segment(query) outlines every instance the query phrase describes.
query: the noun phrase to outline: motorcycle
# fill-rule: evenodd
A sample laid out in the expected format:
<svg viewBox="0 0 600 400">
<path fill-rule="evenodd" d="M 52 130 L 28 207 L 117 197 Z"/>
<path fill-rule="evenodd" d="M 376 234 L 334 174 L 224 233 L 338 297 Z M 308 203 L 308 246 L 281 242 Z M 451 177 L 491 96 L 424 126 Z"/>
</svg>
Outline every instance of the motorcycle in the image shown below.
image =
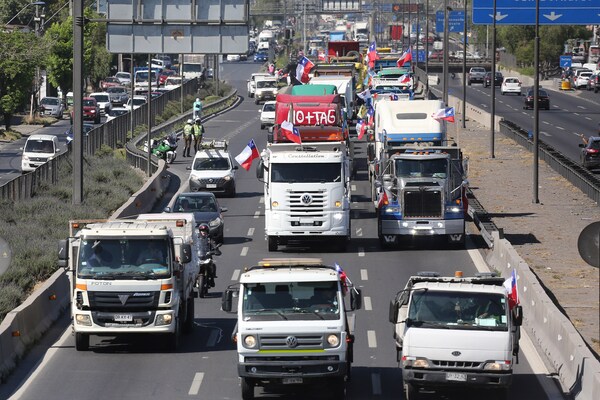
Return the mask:
<svg viewBox="0 0 600 400">
<path fill-rule="evenodd" d="M 177 153 L 176 152 L 178 139 L 176 133 L 172 133 L 161 140 L 157 140 L 151 139 L 151 150 L 153 155 L 160 159 L 162 159 L 169 164 L 173 163 L 175 161 Z M 146 141 L 144 144 L 144 151 L 148 152 L 147 143 Z"/>
<path fill-rule="evenodd" d="M 207 251 L 205 255 L 201 257 L 200 268 L 200 272 L 197 278 L 196 285 L 198 297 L 203 298 L 208 294 L 208 290 L 214 286 L 214 278 L 216 278 L 216 265 L 212 257 L 213 255 L 220 256 L 222 252 L 218 249 L 221 245 L 219 242 L 211 251 Z"/>
</svg>

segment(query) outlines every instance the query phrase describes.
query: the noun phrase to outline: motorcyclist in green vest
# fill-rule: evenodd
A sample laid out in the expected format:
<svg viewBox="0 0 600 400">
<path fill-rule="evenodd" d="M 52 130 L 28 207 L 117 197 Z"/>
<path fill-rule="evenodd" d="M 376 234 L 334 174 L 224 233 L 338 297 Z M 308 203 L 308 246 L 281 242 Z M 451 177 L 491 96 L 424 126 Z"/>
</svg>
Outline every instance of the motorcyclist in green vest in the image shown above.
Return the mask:
<svg viewBox="0 0 600 400">
<path fill-rule="evenodd" d="M 192 137 L 194 133 L 193 130 L 193 121 L 192 119 L 188 119 L 185 124 L 183 130 L 184 144 L 183 157 L 190 157 L 190 152 L 192 141 Z"/>
</svg>

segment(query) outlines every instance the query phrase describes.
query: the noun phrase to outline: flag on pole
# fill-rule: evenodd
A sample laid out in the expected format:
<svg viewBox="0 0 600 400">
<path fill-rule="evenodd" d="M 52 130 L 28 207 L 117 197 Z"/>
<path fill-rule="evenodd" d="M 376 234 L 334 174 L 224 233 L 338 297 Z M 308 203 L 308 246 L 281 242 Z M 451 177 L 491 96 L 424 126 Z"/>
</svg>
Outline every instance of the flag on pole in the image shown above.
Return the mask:
<svg viewBox="0 0 600 400">
<path fill-rule="evenodd" d="M 517 286 L 517 280 L 516 273 L 515 269 L 513 269 L 510 277 L 506 279 L 503 285 L 506 291 L 507 291 L 509 304 L 509 309 L 513 309 L 517 305 L 519 304 L 519 300 Z"/>
<path fill-rule="evenodd" d="M 310 71 L 314 65 L 314 63 L 304 56 L 299 60 L 296 70 L 296 79 L 300 82 L 304 84 L 310 80 L 309 75 Z"/>
<path fill-rule="evenodd" d="M 455 118 L 454 107 L 447 107 L 442 109 L 440 109 L 432 115 L 432 119 L 443 120 L 454 123 L 455 122 Z"/>
<path fill-rule="evenodd" d="M 241 153 L 234 158 L 240 165 L 243 168 L 247 171 L 249 170 L 253 160 L 260 157 L 260 155 L 256 146 L 253 139 L 251 139 L 247 146 L 243 149 Z"/>
<path fill-rule="evenodd" d="M 334 265 L 339 277 L 342 284 L 342 288 L 345 295 L 346 294 L 348 287 L 348 283 L 351 283 L 345 272 L 341 266 L 336 262 Z"/>
<path fill-rule="evenodd" d="M 363 137 L 365 133 L 367 127 L 365 122 L 361 119 L 358 119 L 357 123 L 355 129 L 356 127 L 357 136 L 358 140 L 361 140 Z"/>
<path fill-rule="evenodd" d="M 411 76 L 409 74 L 405 74 L 400 77 L 399 78 L 399 82 L 402 84 L 410 84 L 411 82 Z"/>
<path fill-rule="evenodd" d="M 389 204 L 389 198 L 387 194 L 387 192 L 382 186 L 380 193 L 379 192 L 378 205 L 378 209 L 379 209 Z"/>
<path fill-rule="evenodd" d="M 375 65 L 375 61 L 379 59 L 379 56 L 376 49 L 376 43 L 374 40 L 370 45 L 368 49 L 367 57 L 368 59 L 368 64 L 369 68 L 373 69 Z"/>
<path fill-rule="evenodd" d="M 300 145 L 302 144 L 300 135 L 298 129 L 294 127 L 292 123 L 288 121 L 283 121 L 280 127 L 283 134 L 287 139 L 291 141 Z"/>
<path fill-rule="evenodd" d="M 412 52 L 410 46 L 400 57 L 397 61 L 397 67 L 403 67 L 406 63 L 410 63 L 412 60 Z"/>
</svg>

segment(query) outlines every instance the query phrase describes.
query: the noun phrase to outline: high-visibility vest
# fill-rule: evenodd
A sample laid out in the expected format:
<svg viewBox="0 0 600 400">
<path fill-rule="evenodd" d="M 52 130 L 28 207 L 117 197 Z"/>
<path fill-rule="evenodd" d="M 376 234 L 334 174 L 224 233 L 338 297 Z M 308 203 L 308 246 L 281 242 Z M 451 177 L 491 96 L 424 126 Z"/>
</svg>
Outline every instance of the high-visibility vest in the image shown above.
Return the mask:
<svg viewBox="0 0 600 400">
<path fill-rule="evenodd" d="M 193 134 L 193 126 L 190 124 L 186 124 L 184 127 L 183 132 L 185 138 L 186 136 L 186 138 Z"/>
</svg>

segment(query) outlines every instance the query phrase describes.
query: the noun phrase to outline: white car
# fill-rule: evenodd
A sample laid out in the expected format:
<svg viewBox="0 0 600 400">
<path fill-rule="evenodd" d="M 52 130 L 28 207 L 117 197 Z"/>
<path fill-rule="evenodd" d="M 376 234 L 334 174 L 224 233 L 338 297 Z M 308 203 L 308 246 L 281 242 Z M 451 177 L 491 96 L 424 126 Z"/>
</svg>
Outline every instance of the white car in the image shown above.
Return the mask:
<svg viewBox="0 0 600 400">
<path fill-rule="evenodd" d="M 122 72 L 118 72 L 113 76 L 118 79 L 122 85 L 127 86 L 131 85 L 131 75 L 129 72 L 125 72 L 121 71 Z"/>
<path fill-rule="evenodd" d="M 265 129 L 265 127 L 274 125 L 275 121 L 275 109 L 276 101 L 266 101 L 263 106 L 261 110 L 259 110 L 260 114 L 261 129 Z"/>
<path fill-rule="evenodd" d="M 222 194 L 229 197 L 235 197 L 236 193 L 235 177 L 235 173 L 238 168 L 230 154 L 227 150 L 227 143 L 223 141 L 214 141 L 210 142 L 203 142 L 202 148 L 197 151 L 192 162 L 191 166 L 186 168 L 190 170 L 189 183 L 189 187 L 191 191 L 208 191 L 217 194 Z"/>
<path fill-rule="evenodd" d="M 229 61 L 240 61 L 240 55 L 238 54 L 228 54 L 226 60 Z"/>
<path fill-rule="evenodd" d="M 133 109 L 137 109 L 147 102 L 146 96 L 142 95 L 134 95 L 132 100 L 132 98 L 130 98 L 127 102 L 127 104 L 123 107 L 129 110 L 131 110 L 133 105 Z"/>
<path fill-rule="evenodd" d="M 174 76 L 167 78 L 164 85 L 164 89 L 168 91 L 176 89 L 180 87 L 182 82 L 182 78 L 178 76 Z"/>
<path fill-rule="evenodd" d="M 117 117 L 127 113 L 130 111 L 128 108 L 122 107 L 113 107 L 107 116 L 106 121 L 107 122 Z"/>
<path fill-rule="evenodd" d="M 521 85 L 522 85 L 518 77 L 505 77 L 501 85 L 501 94 L 504 95 L 508 93 L 516 93 L 517 95 L 521 95 Z"/>
<path fill-rule="evenodd" d="M 256 73 L 252 73 L 250 77 L 251 78 L 247 80 L 247 96 L 251 98 L 254 97 L 256 86 L 256 80 L 260 77 L 269 77 L 272 75 L 266 72 L 258 72 Z"/>
<path fill-rule="evenodd" d="M 100 114 L 104 116 L 108 115 L 111 109 L 112 109 L 112 105 L 110 97 L 110 93 L 106 92 L 94 92 L 96 93 L 91 93 L 89 97 L 91 97 L 95 98 L 97 103 L 100 110 Z"/>
<path fill-rule="evenodd" d="M 23 149 L 21 164 L 22 172 L 24 173 L 32 171 L 41 165 L 52 159 L 60 152 L 58 139 L 56 135 L 34 134 L 29 136 Z"/>
<path fill-rule="evenodd" d="M 575 79 L 575 85 L 574 85 L 576 89 L 585 88 L 587 88 L 587 85 L 589 80 L 593 73 L 592 71 L 582 71 Z"/>
</svg>

